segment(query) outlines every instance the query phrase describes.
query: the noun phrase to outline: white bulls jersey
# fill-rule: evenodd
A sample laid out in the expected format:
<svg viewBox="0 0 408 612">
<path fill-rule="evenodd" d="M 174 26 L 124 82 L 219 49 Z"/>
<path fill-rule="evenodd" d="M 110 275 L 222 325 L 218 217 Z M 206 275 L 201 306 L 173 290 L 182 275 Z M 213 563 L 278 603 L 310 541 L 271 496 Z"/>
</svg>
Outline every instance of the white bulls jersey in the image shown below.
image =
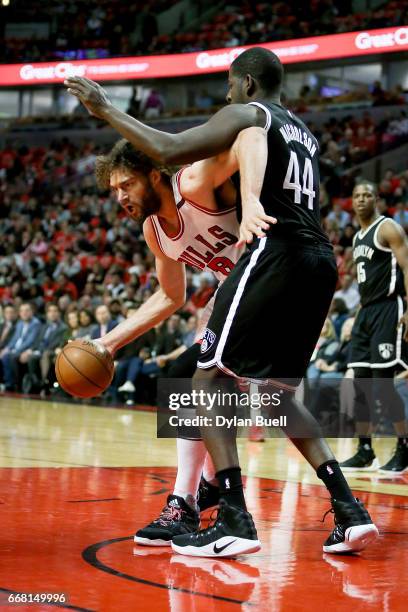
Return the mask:
<svg viewBox="0 0 408 612">
<path fill-rule="evenodd" d="M 169 237 L 161 226 L 159 218 L 155 215 L 150 216 L 159 247 L 171 259 L 182 262 L 197 269 L 211 271 L 221 283 L 227 277 L 244 250 L 235 247 L 239 233 L 239 226 L 236 214 L 236 208 L 232 207 L 221 211 L 212 211 L 183 198 L 180 193 L 179 186 L 181 171 L 172 176 L 172 187 L 180 224 L 180 231 L 175 237 Z"/>
</svg>

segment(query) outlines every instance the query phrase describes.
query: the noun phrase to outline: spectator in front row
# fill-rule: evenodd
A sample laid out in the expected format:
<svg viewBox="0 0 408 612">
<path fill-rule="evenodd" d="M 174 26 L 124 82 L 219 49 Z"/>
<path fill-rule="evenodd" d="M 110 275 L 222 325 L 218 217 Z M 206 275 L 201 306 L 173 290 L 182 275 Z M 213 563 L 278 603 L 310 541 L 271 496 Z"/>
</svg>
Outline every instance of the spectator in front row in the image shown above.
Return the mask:
<svg viewBox="0 0 408 612">
<path fill-rule="evenodd" d="M 145 360 L 151 357 L 151 353 L 155 344 L 156 334 L 154 329 L 147 332 L 119 350 L 115 356 L 115 361 L 116 365 L 115 372 L 115 376 L 111 386 L 112 398 L 115 402 L 119 400 L 118 392 L 125 392 L 131 394 L 128 399 L 134 400 L 135 388 L 135 383 L 138 376 L 141 372 L 149 374 L 151 371 L 143 372 L 143 367 Z M 127 311 L 127 319 L 137 311 L 137 307 L 129 307 Z"/>
<path fill-rule="evenodd" d="M 66 329 L 65 331 L 63 341 L 64 344 L 70 340 L 74 340 L 80 337 L 80 331 L 79 314 L 77 310 L 67 310 L 65 316 Z M 60 353 L 60 349 L 56 349 L 56 354 Z"/>
<path fill-rule="evenodd" d="M 17 319 L 17 313 L 16 308 L 12 305 L 6 305 L 3 309 L 3 321 L 0 326 L 0 350 L 4 348 L 11 339 L 14 332 Z"/>
<path fill-rule="evenodd" d="M 347 365 L 349 361 L 349 345 L 351 337 L 351 333 L 354 322 L 354 318 L 349 316 L 343 324 L 341 331 L 340 342 L 330 354 L 326 352 L 323 356 L 316 359 L 314 366 L 319 372 L 319 378 L 342 378 L 347 369 Z"/>
<path fill-rule="evenodd" d="M 146 349 L 142 350 L 139 359 L 138 363 L 134 362 L 131 374 L 131 379 L 128 371 L 127 375 L 127 379 L 123 385 L 117 389 L 120 392 L 126 392 L 131 394 L 127 403 L 132 403 L 136 389 L 138 377 L 142 374 L 150 376 L 159 376 L 166 371 L 169 363 L 175 359 L 186 350 L 186 346 L 183 345 L 180 327 L 180 316 L 174 313 L 169 319 L 161 324 L 155 329 L 156 337 L 152 351 L 152 356 L 150 357 Z"/>
<path fill-rule="evenodd" d="M 30 303 L 22 303 L 19 309 L 19 319 L 16 325 L 13 335 L 5 347 L 1 350 L 0 355 L 3 368 L 3 378 L 6 391 L 14 391 L 17 385 L 20 360 L 21 355 L 28 349 L 32 347 L 36 340 L 41 328 L 41 323 L 39 319 L 34 316 L 33 308 Z"/>
<path fill-rule="evenodd" d="M 339 345 L 334 326 L 331 320 L 327 318 L 324 324 L 316 347 L 307 371 L 307 378 L 311 387 L 318 378 L 319 378 L 321 373 L 320 368 L 317 367 L 318 362 L 323 360 L 330 361 L 332 356 L 334 355 L 337 350 Z"/>
<path fill-rule="evenodd" d="M 117 325 L 117 321 L 112 319 L 109 309 L 105 304 L 101 304 L 96 308 L 95 312 L 95 316 L 97 323 L 93 327 L 91 334 L 91 339 L 96 339 L 104 336 L 110 331 Z"/>
<path fill-rule="evenodd" d="M 61 314 L 57 305 L 49 303 L 46 309 L 46 321 L 32 347 L 28 349 L 21 355 L 20 359 L 21 363 L 27 363 L 28 369 L 28 375 L 26 378 L 26 385 L 25 392 L 30 392 L 28 385 L 38 390 L 49 389 L 49 374 L 55 349 L 63 345 L 64 337 L 67 327 L 61 319 Z"/>
<path fill-rule="evenodd" d="M 330 407 L 337 412 L 339 408 L 339 380 L 343 379 L 346 372 L 349 360 L 351 333 L 355 318 L 351 317 L 344 322 L 341 332 L 340 343 L 337 342 L 335 348 L 333 344 L 331 351 L 319 355 L 312 367 L 317 375 L 311 383 L 310 388 L 313 392 L 312 400 L 310 404 L 310 411 L 318 418 L 320 413 L 326 411 L 330 412 Z"/>
<path fill-rule="evenodd" d="M 82 308 L 79 312 L 78 317 L 79 315 L 79 324 L 80 328 L 77 337 L 81 338 L 85 338 L 90 339 L 94 328 L 94 318 L 92 312 L 86 308 Z"/>
<path fill-rule="evenodd" d="M 340 338 L 342 328 L 343 324 L 349 316 L 349 312 L 345 303 L 342 298 L 337 297 L 333 299 L 329 311 L 329 316 L 332 323 L 333 323 L 337 338 Z"/>
<path fill-rule="evenodd" d="M 66 312 L 64 319 L 66 326 L 64 331 L 62 340 L 61 345 L 56 348 L 53 355 L 53 362 L 55 363 L 56 358 L 62 350 L 62 348 L 68 341 L 73 340 L 79 337 L 80 329 L 79 318 L 79 314 L 77 310 L 70 310 Z"/>
<path fill-rule="evenodd" d="M 197 332 L 197 318 L 195 315 L 191 315 L 187 321 L 185 330 L 182 336 L 183 345 L 188 348 L 193 345 Z"/>
</svg>

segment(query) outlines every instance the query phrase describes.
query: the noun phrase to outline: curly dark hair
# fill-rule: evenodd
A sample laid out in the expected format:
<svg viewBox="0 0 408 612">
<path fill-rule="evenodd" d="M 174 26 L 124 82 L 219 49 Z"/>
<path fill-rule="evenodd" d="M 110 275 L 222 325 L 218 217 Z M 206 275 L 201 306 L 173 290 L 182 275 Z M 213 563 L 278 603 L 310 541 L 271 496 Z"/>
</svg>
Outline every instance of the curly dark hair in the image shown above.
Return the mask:
<svg viewBox="0 0 408 612">
<path fill-rule="evenodd" d="M 110 183 L 110 177 L 113 170 L 120 168 L 124 168 L 140 172 L 147 175 L 152 169 L 156 169 L 167 176 L 171 176 L 179 168 L 173 167 L 165 166 L 154 160 L 140 151 L 134 148 L 132 144 L 125 139 L 121 139 L 116 143 L 108 154 L 96 157 L 95 170 L 96 181 L 99 188 L 104 190 L 109 189 Z"/>
</svg>

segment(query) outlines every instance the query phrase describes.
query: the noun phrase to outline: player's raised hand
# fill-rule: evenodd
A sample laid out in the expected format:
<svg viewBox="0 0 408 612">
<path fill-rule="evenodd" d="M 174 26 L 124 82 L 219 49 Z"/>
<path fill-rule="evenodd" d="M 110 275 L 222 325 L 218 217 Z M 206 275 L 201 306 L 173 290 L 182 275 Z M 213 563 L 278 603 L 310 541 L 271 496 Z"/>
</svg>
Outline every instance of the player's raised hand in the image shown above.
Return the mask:
<svg viewBox="0 0 408 612">
<path fill-rule="evenodd" d="M 239 239 L 235 246 L 238 248 L 242 246 L 246 243 L 248 244 L 252 243 L 254 237 L 260 238 L 265 237 L 264 231 L 269 229 L 271 224 L 276 224 L 278 220 L 274 217 L 266 215 L 263 206 L 257 198 L 252 198 L 249 200 L 242 203 L 243 216 L 241 221 Z"/>
<path fill-rule="evenodd" d="M 105 114 L 112 106 L 112 105 L 104 89 L 97 83 L 89 79 L 82 77 L 69 77 L 64 82 L 68 92 L 79 99 L 91 115 L 103 119 Z"/>
</svg>

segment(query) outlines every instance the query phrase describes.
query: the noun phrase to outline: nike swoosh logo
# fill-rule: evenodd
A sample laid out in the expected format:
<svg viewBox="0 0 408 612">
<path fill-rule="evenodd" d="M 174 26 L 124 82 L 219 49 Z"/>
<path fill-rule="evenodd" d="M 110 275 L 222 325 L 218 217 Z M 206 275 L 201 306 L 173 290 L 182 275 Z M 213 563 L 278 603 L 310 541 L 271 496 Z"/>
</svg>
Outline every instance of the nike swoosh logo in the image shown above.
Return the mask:
<svg viewBox="0 0 408 612">
<path fill-rule="evenodd" d="M 223 551 L 224 550 L 236 541 L 237 540 L 234 540 L 230 542 L 219 548 L 218 549 L 216 542 L 214 545 L 213 552 L 217 554 Z"/>
</svg>

